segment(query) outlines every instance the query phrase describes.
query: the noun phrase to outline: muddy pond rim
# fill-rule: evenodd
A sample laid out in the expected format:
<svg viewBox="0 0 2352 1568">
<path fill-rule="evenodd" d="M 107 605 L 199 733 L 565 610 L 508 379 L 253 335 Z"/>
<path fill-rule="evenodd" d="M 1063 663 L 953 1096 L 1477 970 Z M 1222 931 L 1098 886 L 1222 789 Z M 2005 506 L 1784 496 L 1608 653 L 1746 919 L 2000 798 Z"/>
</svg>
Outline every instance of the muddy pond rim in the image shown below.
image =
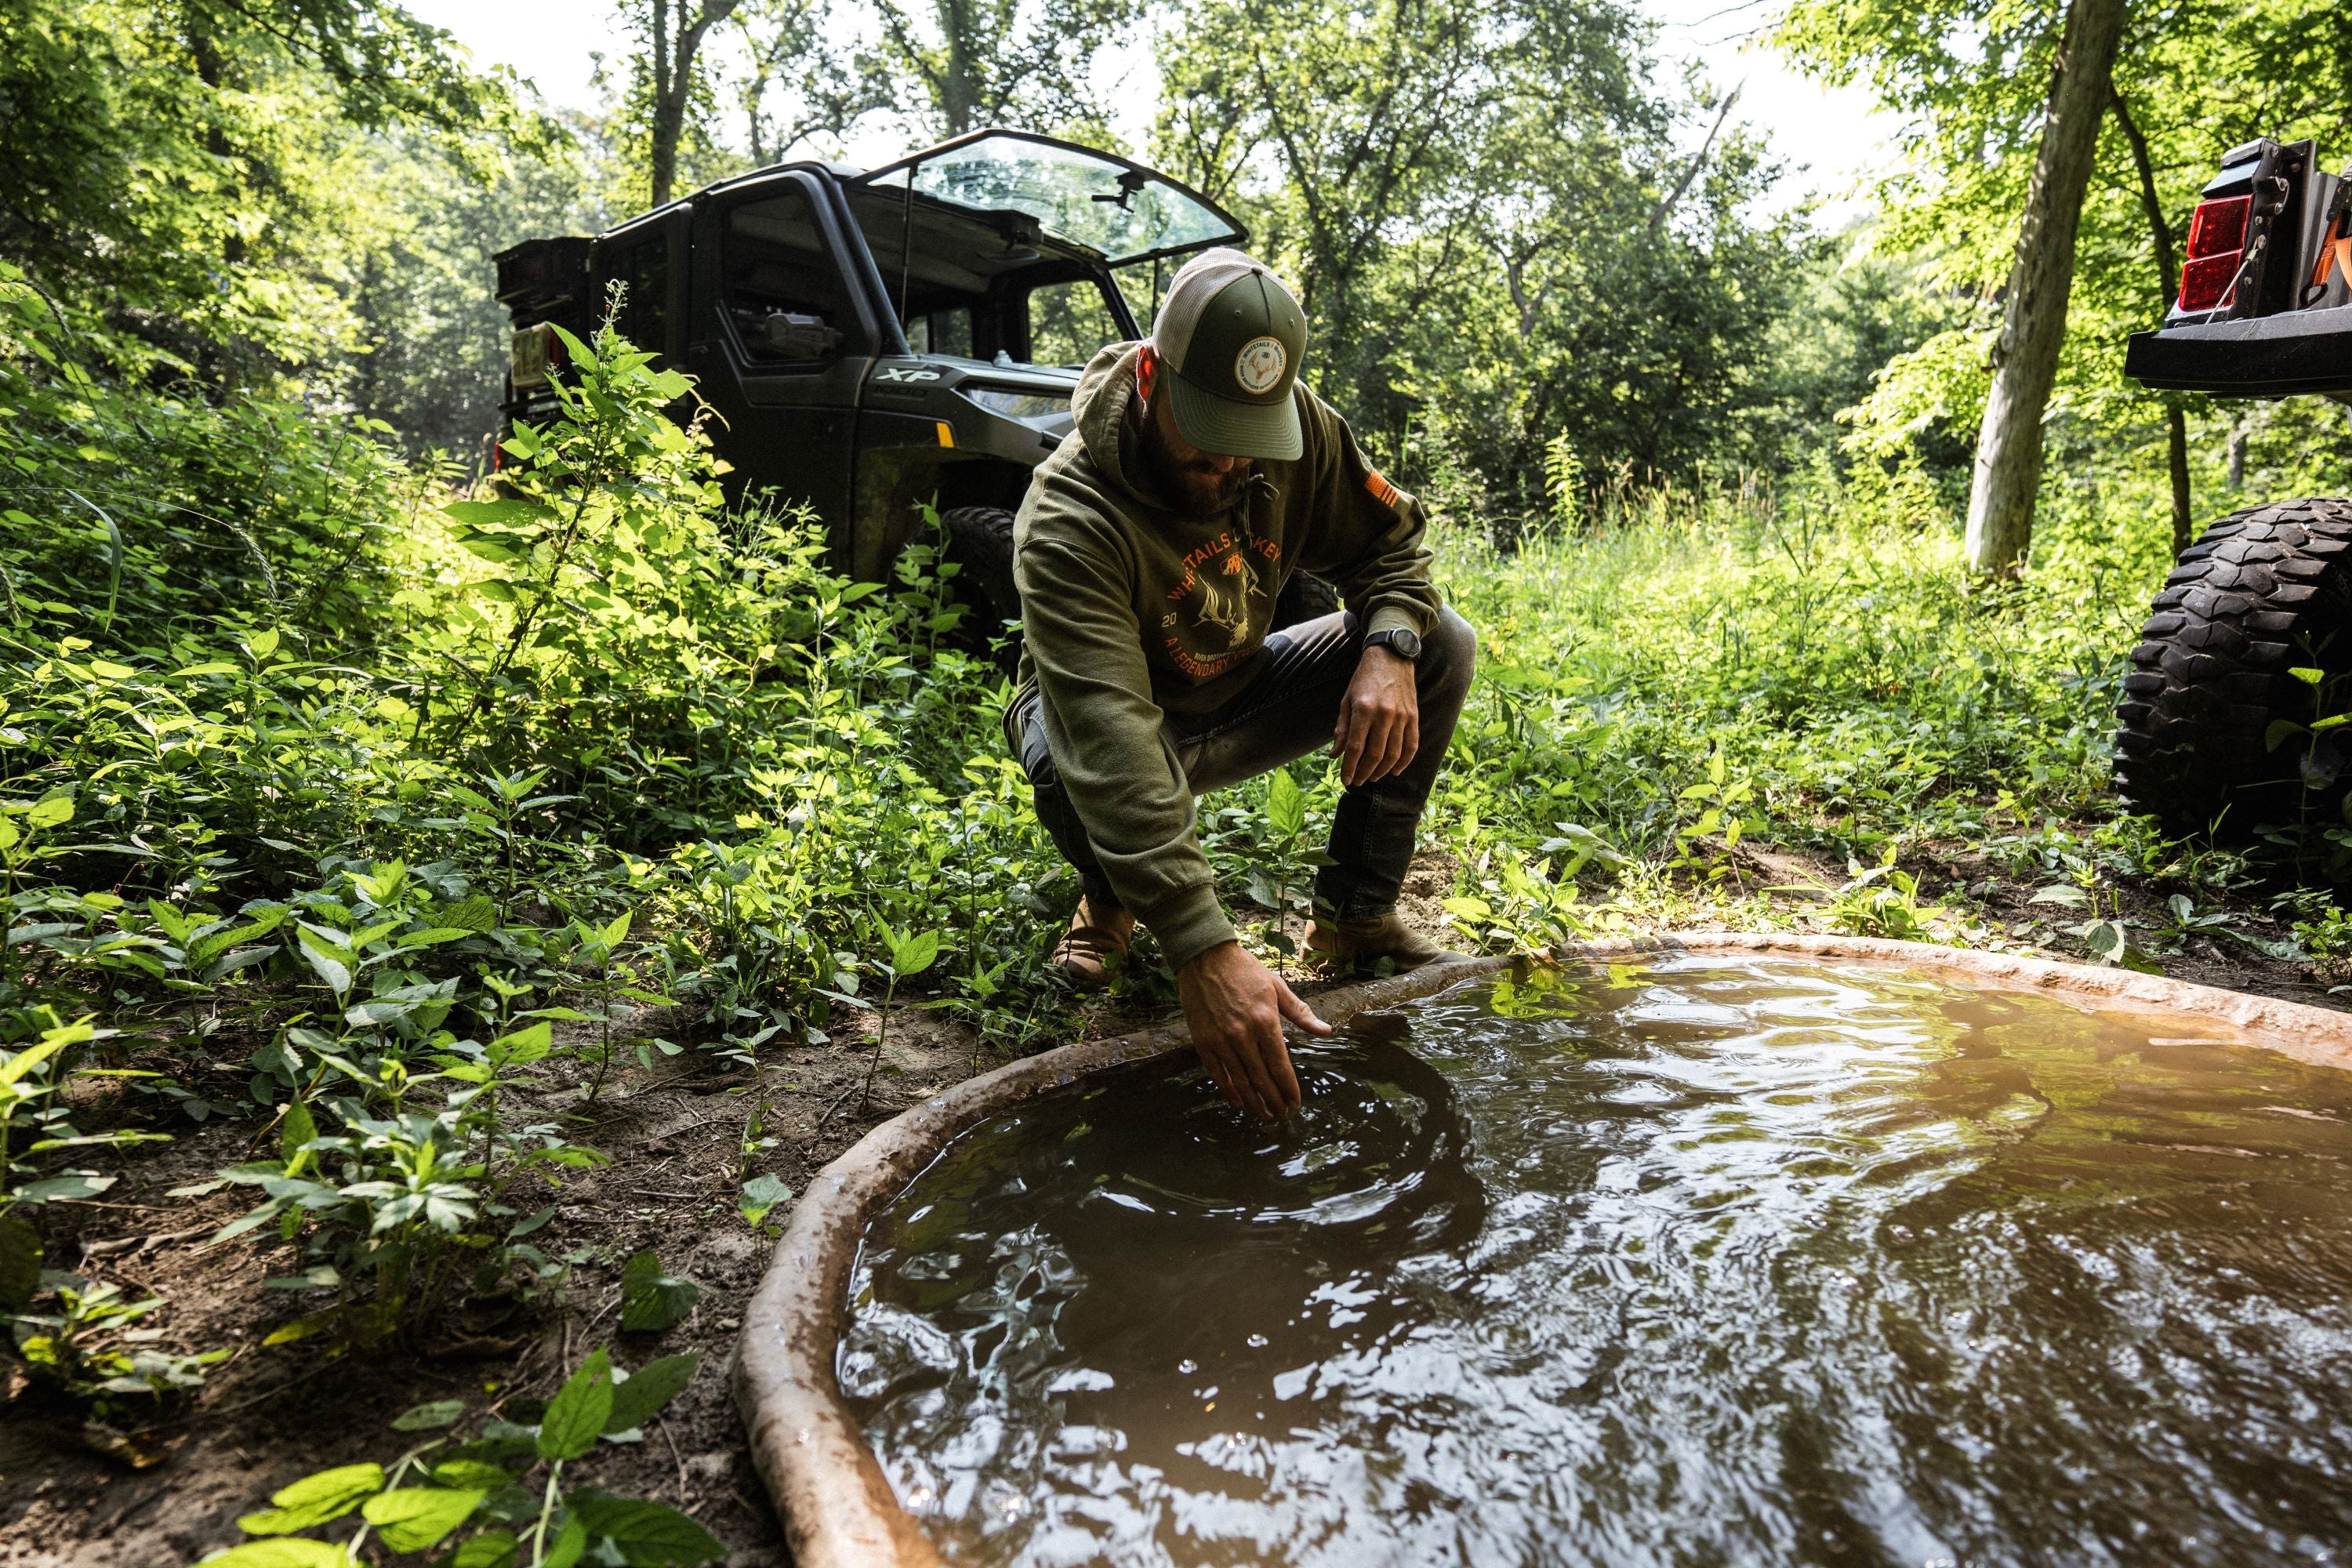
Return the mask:
<svg viewBox="0 0 2352 1568">
<path fill-rule="evenodd" d="M 901 1509 L 838 1387 L 835 1355 L 848 1316 L 847 1286 L 867 1224 L 952 1140 L 982 1121 L 1084 1078 L 1148 1063 L 1188 1047 L 1181 1024 L 1054 1049 L 954 1085 L 877 1127 L 814 1177 L 792 1215 L 744 1317 L 732 1378 L 757 1468 L 778 1511 L 798 1568 L 941 1568 L 944 1560 L 917 1521 Z M 1901 967 L 2050 997 L 2089 1010 L 2184 1015 L 2228 1026 L 2222 1043 L 2270 1050 L 2314 1066 L 2352 1071 L 2352 1014 L 2116 969 L 1874 938 L 1780 933 L 1696 932 L 1590 942 L 1556 950 L 1561 962 L 1695 955 L 1774 956 Z M 1328 991 L 1311 1000 L 1319 1015 L 1335 1025 L 1512 968 L 1520 959 L 1486 957 Z"/>
</svg>

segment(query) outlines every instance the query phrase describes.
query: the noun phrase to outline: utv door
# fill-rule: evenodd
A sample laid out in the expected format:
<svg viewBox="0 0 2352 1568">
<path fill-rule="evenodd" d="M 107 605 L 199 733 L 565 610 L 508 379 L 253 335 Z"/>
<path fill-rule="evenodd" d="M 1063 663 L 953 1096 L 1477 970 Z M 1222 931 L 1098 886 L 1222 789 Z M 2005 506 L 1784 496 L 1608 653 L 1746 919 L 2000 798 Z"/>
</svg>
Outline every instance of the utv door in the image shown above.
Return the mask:
<svg viewBox="0 0 2352 1568">
<path fill-rule="evenodd" d="M 842 266 L 847 244 L 814 176 L 789 172 L 713 194 L 694 214 L 694 323 L 686 368 L 698 378 L 700 395 L 727 423 L 720 445 L 736 471 L 727 479 L 732 497 L 772 490 L 780 500 L 809 505 L 825 523 L 837 558 L 843 556 L 851 526 L 854 421 L 859 389 L 877 352 L 880 324 Z"/>
</svg>

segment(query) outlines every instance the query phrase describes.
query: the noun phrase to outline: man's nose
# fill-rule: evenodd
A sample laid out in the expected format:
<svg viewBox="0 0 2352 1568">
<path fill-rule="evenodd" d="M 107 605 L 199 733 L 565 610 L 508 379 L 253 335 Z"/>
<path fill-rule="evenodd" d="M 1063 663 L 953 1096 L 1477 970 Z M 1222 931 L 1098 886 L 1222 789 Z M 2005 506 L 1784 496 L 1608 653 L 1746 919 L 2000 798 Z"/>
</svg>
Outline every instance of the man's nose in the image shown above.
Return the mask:
<svg viewBox="0 0 2352 1568">
<path fill-rule="evenodd" d="M 1213 471 L 1221 475 L 1230 473 L 1248 460 L 1238 457 L 1211 454 L 1203 454 L 1206 463 Z"/>
</svg>

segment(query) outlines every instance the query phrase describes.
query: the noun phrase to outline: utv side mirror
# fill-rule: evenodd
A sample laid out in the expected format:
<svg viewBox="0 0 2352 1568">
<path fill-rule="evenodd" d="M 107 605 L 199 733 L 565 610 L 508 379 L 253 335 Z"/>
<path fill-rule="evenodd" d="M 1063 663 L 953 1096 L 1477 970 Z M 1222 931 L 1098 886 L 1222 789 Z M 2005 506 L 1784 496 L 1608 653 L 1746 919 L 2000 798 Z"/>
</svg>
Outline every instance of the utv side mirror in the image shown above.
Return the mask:
<svg viewBox="0 0 2352 1568">
<path fill-rule="evenodd" d="M 827 325 L 821 316 L 772 310 L 754 326 L 749 334 L 755 348 L 778 358 L 801 362 L 823 362 L 832 358 L 845 341 L 845 333 Z"/>
</svg>

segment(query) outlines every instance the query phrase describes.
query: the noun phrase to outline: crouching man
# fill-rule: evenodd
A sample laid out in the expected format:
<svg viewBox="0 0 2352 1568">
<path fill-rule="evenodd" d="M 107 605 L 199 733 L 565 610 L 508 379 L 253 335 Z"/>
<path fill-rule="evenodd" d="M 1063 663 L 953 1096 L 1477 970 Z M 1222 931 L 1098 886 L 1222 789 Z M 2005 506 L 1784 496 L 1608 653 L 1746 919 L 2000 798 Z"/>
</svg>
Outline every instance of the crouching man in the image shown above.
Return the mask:
<svg viewBox="0 0 2352 1568">
<path fill-rule="evenodd" d="M 1265 267 L 1234 250 L 1196 256 L 1173 279 L 1149 342 L 1108 347 L 1089 364 L 1074 401 L 1077 430 L 1036 470 L 1015 524 L 1015 565 L 1026 644 L 1007 732 L 1025 765 L 1040 818 L 1081 879 L 1085 896 L 1053 959 L 1076 984 L 1099 985 L 1141 920 L 1174 970 L 1192 1041 L 1230 1101 L 1269 1118 L 1297 1108 L 1301 1095 L 1281 1033 L 1285 1019 L 1315 1035 L 1330 1027 L 1237 943 L 1196 837 L 1193 798 L 1329 747 L 1345 784 L 1317 884 L 1310 948 L 1345 970 L 1409 969 L 1451 956 L 1405 927 L 1394 911 L 1423 812 L 1472 679 L 1475 637 L 1433 586 L 1420 507 L 1368 465 L 1341 416 L 1299 382 L 1306 321 L 1292 294 Z M 1297 570 L 1336 583 L 1349 609 L 1270 633 L 1277 593 Z"/>
</svg>

